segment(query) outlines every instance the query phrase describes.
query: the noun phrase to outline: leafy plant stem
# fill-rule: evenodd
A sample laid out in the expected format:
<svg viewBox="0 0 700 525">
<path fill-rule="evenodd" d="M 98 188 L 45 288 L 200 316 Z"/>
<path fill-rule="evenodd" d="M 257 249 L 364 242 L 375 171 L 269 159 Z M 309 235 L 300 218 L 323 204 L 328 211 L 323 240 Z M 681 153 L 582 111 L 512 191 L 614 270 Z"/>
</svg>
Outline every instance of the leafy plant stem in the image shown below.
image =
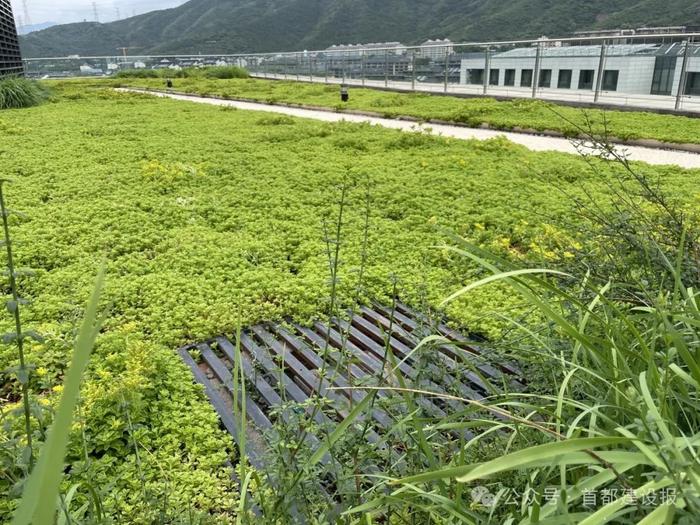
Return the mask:
<svg viewBox="0 0 700 525">
<path fill-rule="evenodd" d="M 3 231 L 7 257 L 7 267 L 12 298 L 12 302 L 8 305 L 8 309 L 13 313 L 19 359 L 18 377 L 22 390 L 24 420 L 27 444 L 29 452 L 29 464 L 31 470 L 34 465 L 34 460 L 32 444 L 31 415 L 29 385 L 29 371 L 26 365 L 20 310 L 20 301 L 17 286 L 13 253 L 9 227 L 8 217 L 10 213 L 6 206 L 4 192 L 4 184 L 8 181 L 0 179 L 0 213 L 2 213 Z"/>
</svg>

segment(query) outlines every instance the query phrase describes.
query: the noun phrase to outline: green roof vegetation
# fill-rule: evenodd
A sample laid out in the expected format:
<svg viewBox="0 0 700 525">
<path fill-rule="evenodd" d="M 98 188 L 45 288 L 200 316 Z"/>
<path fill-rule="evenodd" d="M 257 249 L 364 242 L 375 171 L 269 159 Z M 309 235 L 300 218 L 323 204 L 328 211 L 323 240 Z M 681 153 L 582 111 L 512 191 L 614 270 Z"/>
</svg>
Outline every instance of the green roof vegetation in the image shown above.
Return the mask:
<svg viewBox="0 0 700 525">
<path fill-rule="evenodd" d="M 9 208 L 23 213 L 10 215 L 16 268 L 35 272 L 17 272 L 17 285 L 30 304 L 22 306 L 22 324 L 44 335 L 44 341 L 26 341 L 30 391 L 43 425 L 33 417 L 37 451 L 62 392 L 73 343 L 102 261 L 106 260 L 105 283 L 98 309 L 106 315 L 85 376 L 68 446 L 61 493 L 75 495 L 72 510 L 84 509 L 76 523 L 87 523 L 98 511 L 113 523 L 234 523 L 241 490 L 225 463 L 239 458 L 175 348 L 260 321 L 290 318 L 303 324 L 317 318 L 329 305 L 329 249 L 339 245 L 335 301 L 341 309 L 359 300 L 389 303 L 395 291 L 406 304 L 439 306 L 452 293 L 497 271 L 519 267 L 584 269 L 576 279 L 522 281 L 504 278 L 451 300 L 444 309 L 455 325 L 494 342 L 507 337 L 515 325 L 528 329 L 509 339 L 527 372 L 531 397 L 511 397 L 498 408 L 519 413 L 519 420 L 492 418 L 497 426 L 454 454 L 432 435 L 432 424 L 415 415 L 396 423 L 396 432 L 405 434 L 406 471 L 391 476 L 421 475 L 390 499 L 382 482 L 365 495 L 371 506 L 352 513 L 353 523 L 381 522 L 389 508 L 395 518 L 448 523 L 488 516 L 490 508 L 473 499 L 472 484 L 493 473 L 500 484 L 520 490 L 585 479 L 596 489 L 606 483 L 681 487 L 692 495 L 677 508 L 691 517 L 696 500 L 691 477 L 675 475 L 696 468 L 697 435 L 697 323 L 697 236 L 700 170 L 632 163 L 631 170 L 620 164 L 556 153 L 535 153 L 506 140 L 462 141 L 359 124 L 322 122 L 117 92 L 95 81 L 54 83 L 51 103 L 18 111 L 0 111 L 0 176 L 14 181 L 3 189 Z M 9 521 L 29 467 L 22 449 L 24 426 L 12 413 L 21 403 L 21 383 L 9 373 L 2 381 L 0 520 Z M 550 109 L 534 102 L 506 103 L 515 116 L 495 102 L 436 99 L 438 105 L 460 104 L 498 122 L 538 122 Z M 579 205 L 591 201 L 601 223 L 624 202 L 613 190 L 619 180 L 665 194 L 663 202 L 632 193 L 632 211 L 591 234 Z M 290 97 L 295 85 L 233 79 L 229 84 L 196 80 L 191 89 L 229 90 L 228 96 Z M 426 97 L 357 91 L 351 100 L 384 110 L 432 112 Z M 665 250 L 635 251 L 635 226 L 646 228 Z M 640 288 L 608 287 L 598 270 L 633 276 Z M 308 86 L 304 102 L 321 105 L 338 94 L 323 86 Z M 9 371 L 19 363 L 15 346 L 0 346 L 0 369 Z M 274 502 L 278 492 L 250 478 L 257 503 Z M 687 242 L 688 257 L 668 258 L 679 238 Z M 306 509 L 319 524 L 330 520 L 327 508 Z M 469 249 L 455 235 L 468 241 L 479 255 L 465 256 L 446 245 Z M 322 476 L 303 481 L 298 488 L 310 494 Z M 12 316 L 0 316 L 2 332 L 15 330 Z M 543 518 L 562 509 L 542 504 Z M 449 421 L 475 431 L 473 420 Z M 288 463 L 279 472 L 290 477 L 298 472 Z M 266 516 L 283 516 L 273 503 Z M 580 486 L 571 492 L 572 502 L 581 497 Z M 672 117 L 640 116 L 666 123 Z M 603 288 L 586 294 L 590 281 Z M 487 262 L 485 251 L 501 262 Z M 348 499 L 345 510 L 361 502 Z"/>
<path fill-rule="evenodd" d="M 463 98 L 416 93 L 395 93 L 350 86 L 350 101 L 346 104 L 339 101 L 339 86 L 300 82 L 256 79 L 234 80 L 217 80 L 197 78 L 184 78 L 173 84 L 176 91 L 234 99 L 243 98 L 268 103 L 281 103 L 319 106 L 340 111 L 349 110 L 375 112 L 387 117 L 396 118 L 404 116 L 427 120 L 447 121 L 474 127 L 484 124 L 500 130 L 524 129 L 540 131 L 554 131 L 570 136 L 580 135 L 582 130 L 623 140 L 638 139 L 651 139 L 664 142 L 700 144 L 700 118 L 658 114 L 650 112 L 583 109 L 539 100 L 519 99 L 500 101 L 489 98 Z M 162 81 L 124 77 L 120 82 L 126 86 L 160 89 L 165 88 Z"/>
</svg>

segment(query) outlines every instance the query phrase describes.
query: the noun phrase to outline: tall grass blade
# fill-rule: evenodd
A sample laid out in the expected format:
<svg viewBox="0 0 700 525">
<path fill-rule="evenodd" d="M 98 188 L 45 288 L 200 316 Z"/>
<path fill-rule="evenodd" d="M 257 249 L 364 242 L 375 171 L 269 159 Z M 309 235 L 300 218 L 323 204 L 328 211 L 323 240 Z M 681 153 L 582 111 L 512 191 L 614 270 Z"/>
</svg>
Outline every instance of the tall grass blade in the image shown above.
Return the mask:
<svg viewBox="0 0 700 525">
<path fill-rule="evenodd" d="M 579 438 L 560 441 L 532 447 L 506 455 L 485 463 L 446 468 L 420 474 L 398 480 L 394 483 L 406 484 L 411 483 L 421 483 L 448 478 L 455 478 L 459 481 L 464 483 L 488 477 L 494 474 L 526 467 L 550 459 L 552 465 L 566 463 L 568 453 L 583 451 L 598 447 L 629 444 L 631 439 L 620 437 L 594 437 L 592 438 Z"/>
<path fill-rule="evenodd" d="M 316 450 L 307 463 L 309 467 L 316 465 L 330 450 L 334 444 L 344 437 L 347 430 L 353 423 L 365 410 L 372 400 L 372 395 L 366 395 L 361 402 L 357 404 L 344 420 L 334 429 L 322 443 L 320 447 Z"/>
<path fill-rule="evenodd" d="M 87 365 L 100 326 L 97 311 L 104 280 L 105 272 L 104 265 L 98 274 L 93 292 L 87 306 L 85 314 L 74 348 L 71 365 L 66 375 L 63 393 L 36 466 L 30 475 L 24 490 L 22 499 L 12 522 L 13 525 L 50 525 L 54 523 L 56 511 L 54 503 L 58 498 L 64 459 L 70 433 L 74 410 L 77 403 L 82 377 Z"/>
</svg>

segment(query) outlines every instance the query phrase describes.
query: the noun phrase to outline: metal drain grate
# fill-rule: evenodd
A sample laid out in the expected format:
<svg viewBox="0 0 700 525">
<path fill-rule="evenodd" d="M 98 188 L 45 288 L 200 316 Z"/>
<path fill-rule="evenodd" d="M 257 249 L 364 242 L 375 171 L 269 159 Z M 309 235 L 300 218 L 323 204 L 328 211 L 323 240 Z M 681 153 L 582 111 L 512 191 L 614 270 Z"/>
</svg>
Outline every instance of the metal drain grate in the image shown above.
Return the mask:
<svg viewBox="0 0 700 525">
<path fill-rule="evenodd" d="M 263 467 L 266 448 L 266 434 L 279 422 L 287 422 L 292 416 L 290 405 L 302 406 L 312 397 L 319 395 L 327 399 L 330 410 L 315 411 L 305 407 L 319 425 L 343 421 L 354 404 L 363 400 L 368 391 L 351 387 L 392 385 L 391 363 L 397 366 L 408 387 L 476 401 L 497 393 L 507 385 L 509 390 L 522 390 L 524 386 L 516 366 L 498 360 L 483 349 L 474 346 L 463 336 L 438 320 L 432 320 L 400 303 L 393 310 L 385 307 L 361 308 L 348 320 L 335 319 L 331 324 L 317 322 L 308 328 L 294 323 L 260 324 L 242 331 L 240 339 L 241 365 L 246 381 L 245 410 L 249 422 L 246 426 L 246 452 L 251 463 L 257 467 Z M 236 355 L 236 338 L 221 336 L 208 341 L 179 348 L 179 353 L 205 391 L 227 431 L 238 441 L 240 436 L 238 422 L 233 416 L 234 389 L 233 372 Z M 427 418 L 442 419 L 465 408 L 465 402 L 435 396 L 417 396 L 416 402 Z M 366 435 L 370 442 L 381 442 L 381 433 L 396 421 L 396 415 L 380 406 L 371 411 L 371 428 Z M 415 351 L 420 341 L 430 334 L 444 337 Z M 309 447 L 318 446 L 318 438 L 310 433 L 306 438 Z M 394 397 L 393 392 L 379 390 L 377 396 L 385 400 Z M 391 352 L 394 361 L 387 361 L 387 347 Z"/>
</svg>

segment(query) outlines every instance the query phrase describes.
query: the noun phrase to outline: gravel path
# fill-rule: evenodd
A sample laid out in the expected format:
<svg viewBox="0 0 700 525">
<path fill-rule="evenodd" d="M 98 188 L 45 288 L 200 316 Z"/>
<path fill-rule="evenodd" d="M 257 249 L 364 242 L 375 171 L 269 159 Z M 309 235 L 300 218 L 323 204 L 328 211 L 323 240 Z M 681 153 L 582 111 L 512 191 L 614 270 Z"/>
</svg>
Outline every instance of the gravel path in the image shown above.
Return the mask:
<svg viewBox="0 0 700 525">
<path fill-rule="evenodd" d="M 154 96 L 219 106 L 227 106 L 250 111 L 261 111 L 331 122 L 343 121 L 361 123 L 366 122 L 388 128 L 406 131 L 416 131 L 430 129 L 434 134 L 466 140 L 470 139 L 485 140 L 503 135 L 511 141 L 524 146 L 533 151 L 555 151 L 574 154 L 578 154 L 577 148 L 568 139 L 502 131 L 498 131 L 439 124 L 429 124 L 423 125 L 409 121 L 340 113 L 332 111 L 314 110 L 231 100 L 225 100 L 173 93 L 155 92 L 126 88 L 118 88 L 119 91 L 146 93 Z M 700 154 L 634 146 L 619 146 L 618 151 L 624 152 L 628 159 L 659 165 L 677 165 L 684 168 L 700 168 Z"/>
</svg>

